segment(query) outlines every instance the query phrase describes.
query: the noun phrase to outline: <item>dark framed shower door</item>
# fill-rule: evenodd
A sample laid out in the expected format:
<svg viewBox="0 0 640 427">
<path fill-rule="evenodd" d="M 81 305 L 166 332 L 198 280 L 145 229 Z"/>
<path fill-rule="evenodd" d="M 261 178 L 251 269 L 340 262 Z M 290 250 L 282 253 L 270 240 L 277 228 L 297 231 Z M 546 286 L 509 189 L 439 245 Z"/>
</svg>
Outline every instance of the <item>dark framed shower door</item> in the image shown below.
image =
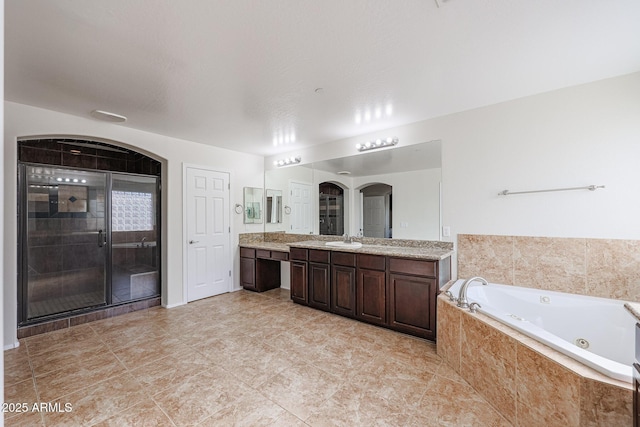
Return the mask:
<svg viewBox="0 0 640 427">
<path fill-rule="evenodd" d="M 42 165 L 20 164 L 23 211 L 21 227 L 22 242 L 21 271 L 22 288 L 21 322 L 29 322 L 81 309 L 108 305 L 108 276 L 109 236 L 106 200 L 110 185 L 107 173 L 71 169 Z"/>
</svg>

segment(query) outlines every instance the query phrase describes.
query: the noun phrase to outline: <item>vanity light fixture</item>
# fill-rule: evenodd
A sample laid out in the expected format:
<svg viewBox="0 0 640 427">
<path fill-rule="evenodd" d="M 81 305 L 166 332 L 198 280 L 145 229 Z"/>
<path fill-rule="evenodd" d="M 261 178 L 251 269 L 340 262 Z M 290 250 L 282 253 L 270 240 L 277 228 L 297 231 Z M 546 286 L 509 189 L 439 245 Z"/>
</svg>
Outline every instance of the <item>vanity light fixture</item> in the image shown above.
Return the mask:
<svg viewBox="0 0 640 427">
<path fill-rule="evenodd" d="M 293 157 L 288 157 L 284 159 L 274 161 L 273 163 L 274 165 L 279 167 L 292 165 L 297 164 L 301 162 L 301 156 L 294 156 L 296 157 L 291 156 Z"/>
<path fill-rule="evenodd" d="M 394 146 L 400 141 L 397 137 L 388 137 L 384 139 L 379 139 L 368 141 L 363 144 L 356 144 L 356 149 L 362 152 L 367 150 L 385 147 Z"/>
</svg>

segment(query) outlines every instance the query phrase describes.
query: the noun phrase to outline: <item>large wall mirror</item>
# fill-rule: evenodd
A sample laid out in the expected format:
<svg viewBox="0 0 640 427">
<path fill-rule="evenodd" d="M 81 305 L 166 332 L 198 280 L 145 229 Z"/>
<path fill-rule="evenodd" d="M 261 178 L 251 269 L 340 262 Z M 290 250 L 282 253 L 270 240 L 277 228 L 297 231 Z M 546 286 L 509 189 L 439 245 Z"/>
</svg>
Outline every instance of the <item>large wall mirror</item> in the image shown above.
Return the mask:
<svg viewBox="0 0 640 427">
<path fill-rule="evenodd" d="M 441 206 L 441 141 L 431 141 L 422 143 L 369 152 L 302 165 L 269 170 L 265 171 L 265 188 L 282 191 L 283 214 L 281 223 L 265 223 L 265 231 L 280 231 L 309 234 L 338 234 L 339 230 L 354 236 L 376 232 L 375 238 L 382 232 L 384 237 L 420 240 L 441 240 Z M 370 227 L 372 211 L 377 213 L 385 225 L 381 231 L 375 227 Z M 332 195 L 341 193 L 342 200 L 335 204 Z M 330 215 L 342 215 L 337 220 Z"/>
</svg>

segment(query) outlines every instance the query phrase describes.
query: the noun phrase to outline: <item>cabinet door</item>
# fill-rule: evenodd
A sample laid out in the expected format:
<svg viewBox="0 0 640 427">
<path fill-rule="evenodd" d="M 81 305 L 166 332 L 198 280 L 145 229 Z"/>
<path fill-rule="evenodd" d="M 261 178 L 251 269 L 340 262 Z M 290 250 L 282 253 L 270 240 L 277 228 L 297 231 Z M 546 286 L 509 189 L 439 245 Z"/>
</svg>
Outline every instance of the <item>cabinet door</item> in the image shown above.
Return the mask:
<svg viewBox="0 0 640 427">
<path fill-rule="evenodd" d="M 309 306 L 323 310 L 328 311 L 330 310 L 330 281 L 329 264 L 309 263 L 309 289 L 308 302 Z"/>
<path fill-rule="evenodd" d="M 252 290 L 257 290 L 256 286 L 255 273 L 255 258 L 248 258 L 240 257 L 240 278 L 241 284 L 245 289 Z"/>
<path fill-rule="evenodd" d="M 291 298 L 294 302 L 307 305 L 308 301 L 307 294 L 307 262 L 301 261 L 292 261 L 290 264 L 290 290 Z"/>
<path fill-rule="evenodd" d="M 355 290 L 356 276 L 356 269 L 353 267 L 334 265 L 332 267 L 331 290 L 331 312 L 345 316 L 354 317 L 356 312 Z"/>
<path fill-rule="evenodd" d="M 389 277 L 389 326 L 396 330 L 429 339 L 435 339 L 436 334 L 435 328 L 436 322 L 435 304 L 436 300 L 436 279 L 391 273 Z"/>
<path fill-rule="evenodd" d="M 376 324 L 386 324 L 386 287 L 385 272 L 365 269 L 357 269 L 357 289 L 356 293 L 357 305 L 357 310 L 356 317 L 361 320 Z"/>
</svg>

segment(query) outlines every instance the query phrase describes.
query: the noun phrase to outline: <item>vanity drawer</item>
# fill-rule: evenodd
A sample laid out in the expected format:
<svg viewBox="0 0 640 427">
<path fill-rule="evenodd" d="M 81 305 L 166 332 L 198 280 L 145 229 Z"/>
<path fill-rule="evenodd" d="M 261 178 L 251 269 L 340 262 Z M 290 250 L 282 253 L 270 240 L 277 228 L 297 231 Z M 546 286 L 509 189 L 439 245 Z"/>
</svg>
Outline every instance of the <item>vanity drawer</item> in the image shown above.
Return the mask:
<svg viewBox="0 0 640 427">
<path fill-rule="evenodd" d="M 356 255 L 352 253 L 347 253 L 343 252 L 333 251 L 332 256 L 331 254 L 333 265 L 338 265 L 354 267 L 356 266 Z"/>
<path fill-rule="evenodd" d="M 242 248 L 241 246 L 240 251 L 240 256 L 244 258 L 255 258 L 255 249 L 247 248 Z"/>
<path fill-rule="evenodd" d="M 359 268 L 369 269 L 374 270 L 385 270 L 386 265 L 384 256 L 374 255 L 369 255 L 359 254 L 357 258 L 357 264 Z"/>
<path fill-rule="evenodd" d="M 390 271 L 408 274 L 432 277 L 435 277 L 436 273 L 436 263 L 433 261 L 425 261 L 409 259 L 395 258 L 390 258 Z"/>
<path fill-rule="evenodd" d="M 275 251 L 271 251 L 271 258 L 275 260 L 280 260 L 287 261 L 289 258 L 289 253 L 287 252 Z"/>
<path fill-rule="evenodd" d="M 258 249 L 256 251 L 256 257 L 259 258 L 265 258 L 267 259 L 271 258 L 271 251 L 268 250 Z"/>
<path fill-rule="evenodd" d="M 290 254 L 289 252 L 290 259 L 295 260 L 300 260 L 304 261 L 308 260 L 308 250 L 303 248 L 290 248 Z"/>
<path fill-rule="evenodd" d="M 328 264 L 330 261 L 330 251 L 326 250 L 315 250 L 311 249 L 310 251 L 309 249 L 309 261 L 313 262 L 324 263 Z"/>
</svg>

